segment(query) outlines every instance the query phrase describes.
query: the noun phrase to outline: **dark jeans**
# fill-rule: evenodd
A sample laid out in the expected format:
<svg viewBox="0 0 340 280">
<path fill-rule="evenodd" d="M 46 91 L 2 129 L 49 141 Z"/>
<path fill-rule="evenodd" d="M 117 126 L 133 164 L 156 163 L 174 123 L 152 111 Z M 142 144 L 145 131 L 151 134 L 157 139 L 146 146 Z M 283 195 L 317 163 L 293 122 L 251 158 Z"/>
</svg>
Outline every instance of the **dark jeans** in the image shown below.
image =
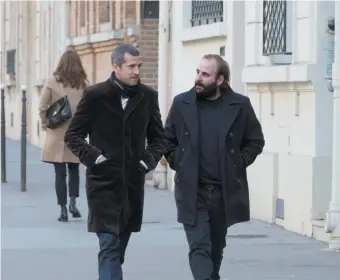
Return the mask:
<svg viewBox="0 0 340 280">
<path fill-rule="evenodd" d="M 126 248 L 128 244 L 131 234 L 131 232 L 127 232 L 122 234 L 119 236 L 107 233 L 97 233 L 99 240 L 100 250 L 98 256 L 98 266 L 99 280 L 123 280 L 122 265 L 124 262 Z"/>
<path fill-rule="evenodd" d="M 223 199 L 222 190 L 216 186 L 207 184 L 205 184 L 200 186 L 198 193 L 195 225 L 191 226 L 185 224 L 184 226 L 189 246 L 189 261 L 192 273 L 195 280 L 220 280 L 219 272 L 223 256 L 223 250 L 226 246 L 226 233 L 224 204 Z"/>
<path fill-rule="evenodd" d="M 67 174 L 66 165 L 68 170 L 68 183 L 69 197 L 79 197 L 79 163 L 54 163 L 55 171 L 55 186 L 58 204 L 59 205 L 63 206 L 67 204 L 67 185 L 66 180 Z"/>
</svg>

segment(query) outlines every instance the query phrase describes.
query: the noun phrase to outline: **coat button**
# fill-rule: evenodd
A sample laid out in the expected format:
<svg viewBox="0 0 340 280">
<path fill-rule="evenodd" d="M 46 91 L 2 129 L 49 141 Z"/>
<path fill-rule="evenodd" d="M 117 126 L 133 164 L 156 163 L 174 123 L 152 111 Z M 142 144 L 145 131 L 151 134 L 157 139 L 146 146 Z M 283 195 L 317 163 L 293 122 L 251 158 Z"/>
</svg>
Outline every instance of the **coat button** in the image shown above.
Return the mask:
<svg viewBox="0 0 340 280">
<path fill-rule="evenodd" d="M 184 134 L 187 136 L 189 135 L 189 132 L 186 131 Z"/>
<path fill-rule="evenodd" d="M 182 148 L 182 152 L 186 151 L 185 150 L 185 148 Z"/>
<path fill-rule="evenodd" d="M 229 134 L 230 137 L 233 137 L 233 133 L 231 131 Z"/>
<path fill-rule="evenodd" d="M 234 149 L 232 149 L 230 151 L 232 155 L 234 153 Z"/>
</svg>

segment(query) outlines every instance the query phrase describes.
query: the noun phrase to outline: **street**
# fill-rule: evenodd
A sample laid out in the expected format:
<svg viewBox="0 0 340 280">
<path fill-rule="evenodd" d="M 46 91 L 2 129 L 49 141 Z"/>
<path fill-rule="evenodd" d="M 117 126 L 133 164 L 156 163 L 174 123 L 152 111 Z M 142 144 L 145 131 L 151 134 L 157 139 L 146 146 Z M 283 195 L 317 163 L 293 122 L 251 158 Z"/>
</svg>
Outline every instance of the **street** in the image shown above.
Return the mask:
<svg viewBox="0 0 340 280">
<path fill-rule="evenodd" d="M 87 207 L 84 189 L 84 168 L 82 167 L 81 195 L 77 202 L 82 215 L 81 219 L 76 220 L 71 217 L 68 223 L 58 223 L 59 208 L 56 202 L 54 187 L 54 171 L 52 166 L 40 162 L 40 148 L 28 146 L 27 156 L 28 160 L 27 171 L 27 192 L 20 193 L 20 141 L 7 140 L 7 177 L 8 183 L 1 186 L 1 267 L 2 279 L 7 280 L 72 280 L 97 280 L 97 237 L 93 234 L 88 233 L 86 227 Z M 294 279 L 301 280 L 320 280 L 337 279 L 340 274 L 340 253 L 329 251 L 327 244 L 289 232 L 275 225 L 271 225 L 257 221 L 250 222 L 234 226 L 229 230 L 226 249 L 221 271 L 221 279 L 236 280 Z M 182 226 L 176 222 L 176 213 L 173 192 L 155 190 L 146 183 L 146 195 L 144 221 L 142 232 L 133 235 L 127 250 L 126 261 L 123 268 L 125 280 L 192 280 L 187 258 L 188 250 Z"/>
</svg>

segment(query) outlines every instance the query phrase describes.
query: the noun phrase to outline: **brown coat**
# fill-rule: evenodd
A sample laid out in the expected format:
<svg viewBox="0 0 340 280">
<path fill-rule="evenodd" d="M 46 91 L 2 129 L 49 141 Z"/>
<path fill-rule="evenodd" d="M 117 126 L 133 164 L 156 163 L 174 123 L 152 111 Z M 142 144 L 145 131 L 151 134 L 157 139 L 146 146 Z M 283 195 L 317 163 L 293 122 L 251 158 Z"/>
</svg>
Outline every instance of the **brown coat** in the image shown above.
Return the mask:
<svg viewBox="0 0 340 280">
<path fill-rule="evenodd" d="M 64 143 L 64 139 L 65 133 L 69 125 L 70 121 L 63 124 L 55 129 L 46 129 L 46 134 L 41 156 L 41 160 L 45 162 L 56 162 L 79 163 L 79 159 L 72 153 Z M 40 100 L 39 113 L 41 122 L 44 123 L 46 122 L 46 112 L 49 106 L 67 94 L 70 102 L 73 114 L 75 113 L 77 106 L 81 98 L 83 93 L 83 89 L 78 89 L 74 88 L 66 87 L 62 89 L 60 84 L 59 84 L 54 76 L 50 76 L 46 81 L 41 93 Z"/>
<path fill-rule="evenodd" d="M 139 90 L 134 93 L 127 103 L 125 110 L 122 109 L 121 100 L 121 88 L 110 80 L 88 87 L 85 91 L 65 136 L 65 141 L 72 151 L 77 155 L 86 167 L 86 189 L 89 209 L 88 222 L 88 231 L 93 232 L 103 232 L 117 234 L 123 231 L 140 232 L 143 216 L 145 174 L 156 167 L 163 154 L 164 140 L 164 132 L 159 109 L 157 92 L 153 89 L 141 84 Z M 102 154 L 107 157 L 107 161 L 95 164 L 96 159 Z M 139 160 L 144 160 L 148 168 L 147 172 L 140 168 Z M 85 140 L 88 134 L 90 141 Z"/>
</svg>

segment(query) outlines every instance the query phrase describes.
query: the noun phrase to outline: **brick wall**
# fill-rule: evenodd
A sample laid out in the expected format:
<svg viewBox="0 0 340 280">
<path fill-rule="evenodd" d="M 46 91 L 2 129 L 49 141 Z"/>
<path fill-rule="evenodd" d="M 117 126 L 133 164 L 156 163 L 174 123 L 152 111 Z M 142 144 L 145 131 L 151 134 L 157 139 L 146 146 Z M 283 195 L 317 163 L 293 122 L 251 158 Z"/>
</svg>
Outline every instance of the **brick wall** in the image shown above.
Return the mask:
<svg viewBox="0 0 340 280">
<path fill-rule="evenodd" d="M 148 85 L 157 89 L 158 75 L 158 20 L 152 19 L 143 19 L 141 22 L 140 31 L 140 35 L 138 39 L 138 45 L 141 53 L 143 64 L 141 72 L 141 78 L 142 82 Z"/>
</svg>

